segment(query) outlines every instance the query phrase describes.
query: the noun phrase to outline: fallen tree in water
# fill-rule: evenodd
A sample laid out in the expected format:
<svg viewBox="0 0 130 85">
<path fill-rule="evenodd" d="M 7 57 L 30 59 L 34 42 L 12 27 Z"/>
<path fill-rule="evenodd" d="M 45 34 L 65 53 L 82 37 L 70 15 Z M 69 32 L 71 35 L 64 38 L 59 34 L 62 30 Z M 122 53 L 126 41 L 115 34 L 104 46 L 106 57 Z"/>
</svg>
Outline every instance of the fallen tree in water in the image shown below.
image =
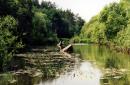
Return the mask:
<svg viewBox="0 0 130 85">
<path fill-rule="evenodd" d="M 57 47 L 51 47 L 53 46 L 49 47 L 51 46 L 47 47 L 37 47 L 33 48 L 28 51 L 24 53 L 19 54 L 15 54 L 10 64 L 9 63 L 10 67 L 9 65 L 9 70 L 11 70 L 10 76 L 11 75 L 13 75 L 11 79 L 12 80 L 8 79 L 10 80 L 7 79 L 8 82 L 6 83 L 12 83 L 12 82 L 9 82 L 12 81 L 16 81 L 14 82 L 13 83 L 14 83 L 19 84 L 21 80 L 21 78 L 23 79 L 25 76 L 32 80 L 33 78 L 38 77 L 41 79 L 41 76 L 46 79 L 47 78 L 59 77 L 61 74 L 65 74 L 66 72 L 71 71 L 73 70 L 78 59 L 79 58 L 74 56 L 78 56 L 74 54 L 70 54 L 66 52 L 63 52 L 59 51 Z M 29 81 L 24 80 L 24 83 L 26 83 Z M 25 85 L 27 84 L 22 84 Z M 29 85 L 31 85 L 30 83 Z M 31 81 L 30 82 L 31 84 Z"/>
<path fill-rule="evenodd" d="M 73 49 L 72 44 L 70 44 L 65 47 L 65 45 L 60 41 L 57 45 L 60 50 L 60 52 L 73 52 Z"/>
</svg>

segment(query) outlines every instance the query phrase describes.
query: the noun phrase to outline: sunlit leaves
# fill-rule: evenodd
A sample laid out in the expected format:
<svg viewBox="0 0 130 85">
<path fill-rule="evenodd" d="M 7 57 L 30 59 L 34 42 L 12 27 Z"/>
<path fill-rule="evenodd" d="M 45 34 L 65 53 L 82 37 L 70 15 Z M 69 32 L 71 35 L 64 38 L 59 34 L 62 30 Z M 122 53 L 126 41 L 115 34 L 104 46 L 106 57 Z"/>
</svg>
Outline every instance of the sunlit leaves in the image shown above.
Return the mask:
<svg viewBox="0 0 130 85">
<path fill-rule="evenodd" d="M 112 4 L 108 5 L 110 6 L 105 7 L 105 8 L 100 14 L 100 16 L 99 21 L 103 23 L 105 23 L 106 27 L 106 35 L 108 39 L 111 39 L 115 37 L 120 30 L 124 29 L 127 25 L 128 21 L 128 17 L 127 10 L 124 9 L 121 4 L 114 3 Z"/>
</svg>

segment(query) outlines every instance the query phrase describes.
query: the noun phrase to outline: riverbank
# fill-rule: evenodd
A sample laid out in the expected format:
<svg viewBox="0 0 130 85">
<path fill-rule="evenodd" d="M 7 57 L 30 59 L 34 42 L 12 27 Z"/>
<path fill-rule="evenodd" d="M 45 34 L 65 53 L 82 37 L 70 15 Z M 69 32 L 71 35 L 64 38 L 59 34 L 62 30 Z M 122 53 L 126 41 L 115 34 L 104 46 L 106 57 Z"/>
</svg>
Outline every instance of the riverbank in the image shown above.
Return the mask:
<svg viewBox="0 0 130 85">
<path fill-rule="evenodd" d="M 124 54 L 129 54 L 130 56 L 130 47 L 126 46 L 121 45 L 123 46 L 119 45 L 118 45 L 114 43 L 109 41 L 103 42 L 94 42 L 89 39 L 83 39 L 78 36 L 73 38 L 70 40 L 70 41 L 77 44 L 77 43 L 84 44 L 90 44 L 103 45 L 111 49 L 111 50 L 115 50 L 117 52 L 126 53 Z"/>
<path fill-rule="evenodd" d="M 89 44 L 82 44 L 80 45 L 78 44 L 74 46 L 75 50 L 76 53 L 80 53 L 81 55 L 81 59 L 83 59 L 83 60 L 88 62 L 92 64 L 92 66 L 96 67 L 100 70 L 102 74 L 100 78 L 99 77 L 100 81 L 100 84 L 92 84 L 95 85 L 117 85 L 115 84 L 119 85 L 123 85 L 127 83 L 129 85 L 130 83 L 130 68 L 129 70 L 130 66 L 130 58 L 128 54 L 120 53 L 114 51 L 103 45 Z"/>
<path fill-rule="evenodd" d="M 112 44 L 109 43 L 104 45 L 108 47 L 111 49 L 116 51 L 117 52 L 126 53 L 124 54 L 129 54 L 130 56 L 130 48 L 129 47 L 121 46 L 114 44 L 110 43 Z"/>
<path fill-rule="evenodd" d="M 75 57 L 76 55 L 75 54 L 71 54 L 60 52 L 58 48 L 54 46 L 48 46 L 50 47 L 45 46 L 47 47 L 37 47 L 33 48 L 26 52 L 21 54 L 15 54 L 15 55 L 12 60 L 9 66 L 9 75 L 13 75 L 15 77 L 11 78 L 14 80 L 8 80 L 7 78 L 7 81 L 10 81 L 10 83 L 15 83 L 19 82 L 19 77 L 21 81 L 22 76 L 24 79 L 25 75 L 30 78 L 41 77 L 44 79 L 49 78 L 57 77 L 62 73 L 66 73 L 64 72 L 72 70 L 76 61 L 76 57 Z M 27 85 L 27 84 L 20 84 L 23 85 Z M 28 85 L 32 85 L 33 84 L 29 84 Z M 14 82 L 11 81 L 16 81 Z"/>
</svg>

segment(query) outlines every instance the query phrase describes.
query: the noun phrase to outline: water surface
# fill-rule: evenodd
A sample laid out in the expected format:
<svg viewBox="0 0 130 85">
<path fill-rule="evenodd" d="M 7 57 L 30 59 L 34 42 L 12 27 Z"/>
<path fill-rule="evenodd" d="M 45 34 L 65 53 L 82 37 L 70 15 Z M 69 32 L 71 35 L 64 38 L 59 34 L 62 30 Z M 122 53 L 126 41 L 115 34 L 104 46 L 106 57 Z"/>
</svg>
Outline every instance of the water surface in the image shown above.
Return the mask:
<svg viewBox="0 0 130 85">
<path fill-rule="evenodd" d="M 26 75 L 22 77 L 18 77 L 18 83 L 14 85 L 29 85 L 27 84 L 34 85 L 130 85 L 130 56 L 126 54 L 120 53 L 118 53 L 104 46 L 93 45 L 87 44 L 81 44 L 83 45 L 78 44 L 73 46 L 74 48 L 74 53 L 77 53 L 81 55 L 79 56 L 81 57 L 77 58 L 77 62 L 73 65 L 75 66 L 68 66 L 68 68 L 63 68 L 59 76 L 50 78 L 51 77 L 45 78 L 47 79 L 35 78 L 31 78 L 26 76 Z M 2 84 L 5 83 L 8 78 L 13 78 L 10 76 L 11 77 L 6 76 L 8 77 L 1 77 L 0 80 L 0 85 L 4 85 Z M 67 70 L 68 69 L 70 70 Z"/>
<path fill-rule="evenodd" d="M 82 56 L 80 56 L 81 61 L 76 65 L 75 66 L 71 72 L 66 72 L 66 74 L 62 75 L 58 78 L 54 79 L 50 81 L 41 81 L 39 85 L 74 85 L 106 85 L 104 84 L 111 85 L 130 85 L 129 73 L 130 67 L 130 59 L 129 55 L 115 52 L 116 51 L 111 50 L 108 48 L 104 46 L 93 45 L 87 44 L 84 44 L 80 45 L 75 45 L 74 48 L 74 52 L 76 53 L 78 53 Z M 122 75 L 118 74 L 119 75 L 112 75 L 115 70 L 122 70 L 124 71 L 124 73 L 121 71 L 122 73 Z M 108 71 L 107 78 L 106 76 L 107 70 Z M 111 72 L 112 70 L 112 74 Z"/>
</svg>

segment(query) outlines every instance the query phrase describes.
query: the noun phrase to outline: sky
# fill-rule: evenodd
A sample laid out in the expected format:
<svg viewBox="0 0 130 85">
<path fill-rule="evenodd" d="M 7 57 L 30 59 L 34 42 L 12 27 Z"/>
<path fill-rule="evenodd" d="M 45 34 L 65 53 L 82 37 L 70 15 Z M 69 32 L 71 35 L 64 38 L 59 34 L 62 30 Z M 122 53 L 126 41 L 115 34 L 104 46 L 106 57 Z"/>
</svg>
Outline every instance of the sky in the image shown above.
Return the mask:
<svg viewBox="0 0 130 85">
<path fill-rule="evenodd" d="M 45 0 L 43 1 L 48 1 L 55 2 L 55 4 L 56 4 L 58 8 L 60 8 L 65 9 L 63 10 L 69 9 L 75 14 L 77 14 L 84 19 L 86 20 L 84 21 L 89 21 L 91 18 L 92 17 L 99 13 L 103 8 L 105 6 L 113 2 L 119 2 L 119 0 Z M 39 0 L 40 3 L 42 0 Z"/>
</svg>

